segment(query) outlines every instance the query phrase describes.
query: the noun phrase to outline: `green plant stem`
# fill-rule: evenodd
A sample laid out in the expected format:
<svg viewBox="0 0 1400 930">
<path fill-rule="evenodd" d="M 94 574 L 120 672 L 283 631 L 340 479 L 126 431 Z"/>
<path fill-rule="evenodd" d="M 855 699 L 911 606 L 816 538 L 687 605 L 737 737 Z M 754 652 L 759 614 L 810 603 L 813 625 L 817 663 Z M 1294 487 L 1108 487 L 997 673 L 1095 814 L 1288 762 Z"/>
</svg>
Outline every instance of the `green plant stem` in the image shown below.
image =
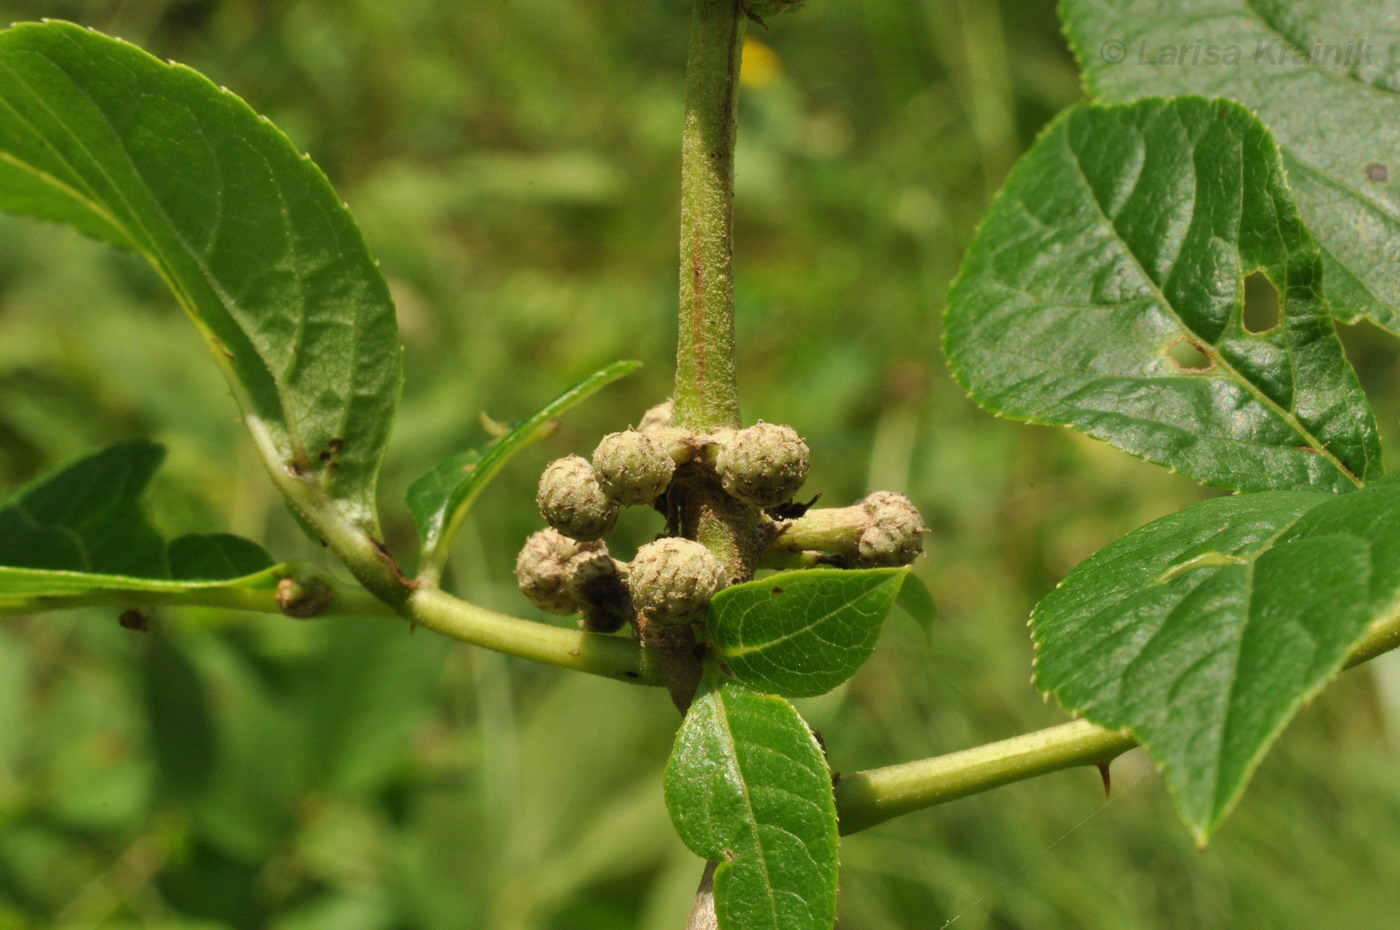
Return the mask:
<svg viewBox="0 0 1400 930">
<path fill-rule="evenodd" d="M 642 650 L 632 639 L 563 628 L 495 612 L 459 599 L 431 585 L 419 585 L 399 608 L 394 608 L 356 586 L 338 587 L 328 582 L 332 594 L 327 605 L 315 618 L 381 618 L 406 620 L 413 626 L 422 626 L 447 637 L 525 659 L 636 684 L 660 686 L 653 662 L 645 662 Z M 69 595 L 16 599 L 0 603 L 0 616 L 27 614 L 80 607 L 110 607 L 120 611 L 134 606 L 165 607 L 189 606 L 280 614 L 275 580 L 263 587 L 214 586 L 184 589 L 172 585 L 169 590 L 133 590 L 107 589 Z"/>
<path fill-rule="evenodd" d="M 1131 736 L 1111 732 L 1081 720 L 947 755 L 843 775 L 835 788 L 842 834 L 861 831 L 893 817 L 1039 775 L 1081 765 L 1105 763 L 1138 744 Z"/>
<path fill-rule="evenodd" d="M 415 589 L 401 613 L 405 619 L 448 637 L 510 655 L 564 668 L 637 684 L 660 685 L 652 662 L 644 662 L 641 649 L 633 639 L 558 627 L 498 613 L 459 599 L 430 584 Z"/>
<path fill-rule="evenodd" d="M 166 590 L 155 588 L 131 589 L 113 588 L 92 590 L 74 594 L 46 595 L 8 599 L 0 604 L 0 617 L 88 607 L 109 607 L 118 610 L 134 607 L 172 607 L 187 606 L 270 613 L 281 613 L 274 584 L 264 587 L 241 587 L 215 585 L 191 587 L 173 584 Z M 397 617 L 395 610 L 357 586 L 335 591 L 331 601 L 318 617 L 347 617 L 378 618 Z"/>
<path fill-rule="evenodd" d="M 1083 720 L 1076 721 L 946 755 L 842 775 L 835 790 L 842 834 L 854 833 L 911 812 L 1040 775 L 1078 766 L 1106 764 L 1138 743 L 1131 735 L 1110 731 Z M 641 649 L 630 639 L 556 627 L 502 614 L 465 602 L 432 586 L 419 586 L 399 612 L 358 589 L 337 590 L 320 617 L 401 617 L 448 637 L 526 659 L 637 684 L 660 685 L 653 662 L 644 662 Z M 275 613 L 279 611 L 274 589 L 199 588 L 159 592 L 110 590 L 0 604 L 0 616 L 33 613 L 84 606 L 195 606 Z M 1349 655 L 1345 668 L 1352 668 L 1400 646 L 1400 613 L 1378 622 Z"/>
<path fill-rule="evenodd" d="M 770 545 L 772 552 L 800 552 L 812 550 L 838 554 L 855 553 L 860 536 L 870 525 L 870 518 L 859 504 L 847 507 L 815 509 L 809 511 L 801 517 L 781 524 L 779 532 Z"/>
<path fill-rule="evenodd" d="M 245 421 L 263 462 L 274 484 L 329 548 L 366 590 L 385 603 L 396 608 L 406 601 L 413 588 L 379 538 L 377 515 L 367 514 L 356 517 L 344 512 L 310 476 L 294 474 L 286 468 L 266 425 L 255 416 L 245 415 Z"/>
<path fill-rule="evenodd" d="M 678 340 L 673 424 L 698 433 L 741 426 L 735 340 L 733 273 L 733 176 L 737 97 L 745 20 L 738 0 L 695 0 L 688 56 L 682 151 Z M 670 502 L 680 516 L 683 535 L 703 543 L 724 566 L 731 584 L 748 579 L 753 571 L 759 515 L 727 497 L 712 470 L 692 469 L 674 479 Z M 699 659 L 679 641 L 658 662 L 673 700 L 684 714 L 699 678 Z"/>
<path fill-rule="evenodd" d="M 739 72 L 745 19 L 736 0 L 695 0 L 688 60 L 682 157 L 679 320 L 674 422 L 695 432 L 741 426 L 735 352 L 734 301 L 732 265 L 733 169 Z"/>
<path fill-rule="evenodd" d="M 1043 774 L 1086 765 L 1106 765 L 1114 758 L 1139 744 L 1131 735 L 1110 731 L 1082 720 L 941 756 L 843 775 L 834 789 L 842 834 L 855 833 L 901 815 Z M 1376 623 L 1368 634 L 1350 653 L 1344 668 L 1352 668 L 1400 645 L 1400 613 Z"/>
</svg>

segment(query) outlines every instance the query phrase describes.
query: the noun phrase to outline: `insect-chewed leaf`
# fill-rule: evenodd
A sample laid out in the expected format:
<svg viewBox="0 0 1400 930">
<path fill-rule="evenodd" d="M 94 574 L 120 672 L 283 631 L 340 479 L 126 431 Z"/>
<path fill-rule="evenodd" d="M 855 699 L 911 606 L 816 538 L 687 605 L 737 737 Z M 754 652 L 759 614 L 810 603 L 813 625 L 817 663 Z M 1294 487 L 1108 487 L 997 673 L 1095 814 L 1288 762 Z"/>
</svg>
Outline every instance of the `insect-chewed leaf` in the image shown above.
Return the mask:
<svg viewBox="0 0 1400 930">
<path fill-rule="evenodd" d="M 1347 321 L 1366 316 L 1392 331 L 1400 333 L 1400 268 L 1392 250 L 1400 234 L 1400 34 L 1400 22 L 1391 3 L 1356 0 L 1065 0 L 1059 8 L 1092 94 L 1108 101 L 1171 94 L 1223 95 L 1245 103 L 1267 123 L 1281 146 L 1291 188 L 1305 223 L 1322 246 L 1326 286 L 1335 314 Z"/>
<path fill-rule="evenodd" d="M 245 417 L 273 474 L 299 481 L 351 522 L 371 532 L 376 524 L 374 491 L 401 384 L 401 352 L 390 293 L 357 228 L 323 174 L 276 129 L 237 98 L 188 68 L 163 62 L 128 44 L 67 23 L 49 22 L 0 30 L 0 209 L 63 223 L 142 255 L 151 263 L 201 330 L 235 385 Z"/>
<path fill-rule="evenodd" d="M 1069 426 L 1205 483 L 1238 490 L 1294 489 L 1349 490 L 1382 472 L 1375 419 L 1344 354 L 1321 290 L 1321 256 L 1293 206 L 1279 151 L 1263 124 L 1236 102 L 1188 98 L 1076 107 L 1051 125 L 1016 167 L 977 234 L 950 297 L 944 345 L 956 375 L 975 401 L 995 412 L 1037 423 Z M 1281 319 L 1272 328 L 1250 332 L 1244 314 L 1245 277 L 1259 270 L 1277 288 Z"/>
<path fill-rule="evenodd" d="M 1400 481 L 1386 478 L 1348 495 L 1285 491 L 1212 499 L 1147 525 L 1103 549 L 1076 568 L 1033 612 L 1037 686 L 1058 698 L 1065 708 L 1109 729 L 1132 731 L 1162 768 L 1184 819 L 1202 844 L 1235 803 L 1261 757 L 1300 705 L 1333 677 L 1375 621 L 1392 615 L 1400 598 Z"/>
<path fill-rule="evenodd" d="M 665 772 L 665 800 L 681 840 L 696 854 L 719 863 L 714 876 L 714 904 L 721 930 L 831 930 L 835 916 L 837 876 L 837 818 L 829 772 L 821 748 L 796 710 L 783 698 L 758 694 L 720 676 L 707 676 L 686 716 Z"/>
<path fill-rule="evenodd" d="M 164 457 L 164 449 L 150 442 L 137 441 L 115 446 L 49 472 L 21 488 L 0 505 L 0 610 L 20 609 L 38 599 L 76 599 L 104 592 L 130 593 L 135 601 L 139 592 L 176 592 L 194 587 L 274 588 L 283 573 L 260 545 L 230 534 L 186 535 L 167 542 L 147 518 L 141 497 Z"/>
<path fill-rule="evenodd" d="M 753 689 L 791 697 L 813 696 L 827 692 L 851 677 L 872 653 L 883 622 L 909 573 L 904 567 L 857 570 L 819 569 L 786 572 L 723 589 L 711 602 L 707 624 L 716 655 L 738 679 Z"/>
</svg>

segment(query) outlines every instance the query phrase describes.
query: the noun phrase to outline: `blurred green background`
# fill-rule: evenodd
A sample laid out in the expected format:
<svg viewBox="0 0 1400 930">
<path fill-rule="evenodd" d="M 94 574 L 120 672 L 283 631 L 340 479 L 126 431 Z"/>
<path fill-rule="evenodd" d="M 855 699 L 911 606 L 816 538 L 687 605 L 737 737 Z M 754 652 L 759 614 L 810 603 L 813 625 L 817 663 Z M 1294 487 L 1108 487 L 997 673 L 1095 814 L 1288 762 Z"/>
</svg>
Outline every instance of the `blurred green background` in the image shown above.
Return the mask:
<svg viewBox="0 0 1400 930">
<path fill-rule="evenodd" d="M 6 619 L 0 625 L 0 927 L 276 928 L 280 930 L 680 928 L 701 866 L 671 835 L 659 775 L 678 719 L 661 693 L 531 666 L 381 621 L 307 623 L 210 611 L 163 611 L 145 637 L 121 629 L 112 610 Z M 820 0 L 753 33 L 739 122 L 737 283 L 745 418 L 794 423 L 809 439 L 815 463 L 808 487 L 838 505 L 879 487 L 910 492 L 935 530 L 920 571 L 942 607 L 930 631 L 895 615 L 869 668 L 837 693 L 801 704 L 844 771 L 959 749 L 1065 719 L 1029 686 L 1028 608 L 1084 556 L 1132 528 L 1202 497 L 1192 483 L 1070 434 L 1000 422 L 970 406 L 948 376 L 937 345 L 941 301 L 974 225 L 1011 164 L 1047 119 L 1081 94 L 1050 0 Z M 679 128 L 688 3 L 676 0 L 622 4 L 592 0 L 295 0 L 4 0 L 5 20 L 58 16 L 93 26 L 203 71 L 265 112 L 324 167 L 356 214 L 396 293 L 409 377 L 382 488 L 392 546 L 412 549 L 402 490 L 437 459 L 483 438 L 477 416 L 521 417 L 594 368 L 630 356 L 647 367 L 569 416 L 559 434 L 519 459 L 473 516 L 457 548 L 452 584 L 474 601 L 530 617 L 510 573 L 517 547 L 537 525 L 533 482 L 547 459 L 582 451 L 668 394 L 673 355 Z M 1213 846 L 1195 851 L 1151 765 L 1138 751 L 1118 761 L 1109 805 L 1092 769 L 1060 773 L 907 817 L 843 842 L 842 928 L 1163 928 L 1388 927 L 1400 907 L 1400 662 L 1393 656 L 1344 677 L 1293 724 Z M 204 347 L 144 265 L 57 228 L 0 217 L 0 488 L 8 489 L 56 462 L 135 435 L 154 436 L 172 450 L 151 502 L 167 532 L 232 530 L 264 541 L 276 557 L 317 559 L 264 478 Z M 1394 340 L 1362 328 L 1345 334 L 1393 446 L 1400 409 Z M 656 515 L 628 514 L 621 531 L 634 546 L 660 529 Z"/>
</svg>

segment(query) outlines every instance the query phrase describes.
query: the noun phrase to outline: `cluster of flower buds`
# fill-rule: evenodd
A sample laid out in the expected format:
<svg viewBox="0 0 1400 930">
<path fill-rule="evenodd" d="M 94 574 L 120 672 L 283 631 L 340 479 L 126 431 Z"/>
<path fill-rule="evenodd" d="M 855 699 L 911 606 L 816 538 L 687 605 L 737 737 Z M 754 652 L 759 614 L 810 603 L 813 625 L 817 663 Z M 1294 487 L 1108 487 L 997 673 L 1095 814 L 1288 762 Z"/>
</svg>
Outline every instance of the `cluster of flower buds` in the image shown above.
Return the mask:
<svg viewBox="0 0 1400 930">
<path fill-rule="evenodd" d="M 537 501 L 541 514 L 554 529 L 565 536 L 580 541 L 596 540 L 607 534 L 615 524 L 620 506 L 651 505 L 667 490 L 677 463 L 667 447 L 640 429 L 609 434 L 597 445 L 591 462 L 575 455 L 556 460 L 547 467 L 540 480 Z"/>
<path fill-rule="evenodd" d="M 634 429 L 609 434 L 600 441 L 589 460 L 575 454 L 552 462 L 542 474 L 537 499 L 541 514 L 551 528 L 531 536 L 520 556 L 516 571 L 522 590 L 540 609 L 561 614 L 583 612 L 585 628 L 616 629 L 628 620 L 651 629 L 676 629 L 701 620 L 711 598 L 727 583 L 725 570 L 705 546 L 682 537 L 664 537 L 641 547 L 630 565 L 613 560 L 601 538 L 614 528 L 620 507 L 653 505 L 662 510 L 679 465 L 710 470 L 727 496 L 760 512 L 755 518 L 772 531 L 775 550 L 815 548 L 840 558 L 841 564 L 872 566 L 909 564 L 922 550 L 923 521 L 906 496 L 878 491 L 853 507 L 813 512 L 809 526 L 782 511 L 803 484 L 811 464 L 808 446 L 792 427 L 760 421 L 751 427 L 697 434 L 672 425 L 673 404 L 669 400 L 648 410 Z M 810 538 L 818 541 L 812 548 L 801 544 Z"/>
<path fill-rule="evenodd" d="M 577 541 L 593 541 L 606 535 L 615 525 L 619 507 L 652 505 L 667 492 L 678 464 L 704 457 L 718 474 L 727 493 L 748 504 L 765 509 L 790 501 L 805 479 L 810 465 L 808 447 L 792 427 L 761 422 L 745 429 L 725 430 L 698 436 L 670 425 L 671 405 L 669 401 L 646 412 L 638 428 L 604 436 L 589 461 L 575 454 L 552 462 L 541 477 L 536 501 L 543 517 L 557 532 Z"/>
</svg>

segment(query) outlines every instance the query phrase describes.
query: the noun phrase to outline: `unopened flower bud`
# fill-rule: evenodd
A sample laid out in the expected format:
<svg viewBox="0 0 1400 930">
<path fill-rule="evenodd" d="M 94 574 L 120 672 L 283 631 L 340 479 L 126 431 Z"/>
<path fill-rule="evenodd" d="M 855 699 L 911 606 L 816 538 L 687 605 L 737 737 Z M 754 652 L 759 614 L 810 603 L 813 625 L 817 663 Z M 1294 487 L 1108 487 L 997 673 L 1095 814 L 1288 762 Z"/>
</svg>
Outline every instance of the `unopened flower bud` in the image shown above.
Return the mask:
<svg viewBox="0 0 1400 930">
<path fill-rule="evenodd" d="M 670 399 L 647 410 L 635 430 L 643 433 L 656 442 L 677 465 L 690 461 L 702 445 L 695 434 L 689 430 L 673 425 L 674 400 Z"/>
<path fill-rule="evenodd" d="M 671 426 L 674 407 L 674 399 L 667 400 L 648 409 L 644 414 L 636 428 L 639 432 L 649 432 Z"/>
<path fill-rule="evenodd" d="M 586 541 L 598 539 L 611 530 L 616 521 L 618 508 L 616 503 L 605 495 L 589 462 L 577 455 L 556 460 L 547 467 L 541 477 L 536 500 L 542 516 L 554 529 L 575 540 Z"/>
<path fill-rule="evenodd" d="M 687 462 L 693 459 L 703 444 L 693 432 L 679 427 L 667 426 L 648 431 L 646 435 L 657 443 L 677 465 Z"/>
<path fill-rule="evenodd" d="M 805 441 L 789 426 L 760 422 L 755 425 L 738 431 L 726 438 L 715 459 L 715 467 L 727 492 L 735 498 L 760 507 L 773 507 L 785 502 L 801 487 L 809 468 L 809 451 Z"/>
<path fill-rule="evenodd" d="M 570 578 L 570 589 L 582 612 L 581 627 L 594 632 L 614 633 L 633 618 L 630 594 L 618 563 L 609 556 L 603 542 L 599 542 L 581 545 L 600 547 L 596 555 L 586 557 L 581 554 L 573 563 Z"/>
<path fill-rule="evenodd" d="M 678 537 L 666 537 L 640 547 L 628 570 L 628 581 L 635 607 L 649 622 L 662 626 L 677 626 L 697 620 L 726 581 L 724 569 L 711 552 L 701 543 Z"/>
<path fill-rule="evenodd" d="M 287 616 L 299 619 L 307 619 L 317 616 L 330 604 L 334 593 L 331 587 L 322 579 L 313 575 L 289 575 L 279 579 L 275 592 L 276 600 L 281 611 Z"/>
<path fill-rule="evenodd" d="M 570 585 L 571 561 L 589 549 L 605 551 L 601 543 L 580 543 L 564 536 L 553 529 L 544 529 L 530 536 L 518 556 L 515 571 L 521 591 L 540 609 L 552 614 L 569 615 L 580 609 Z"/>
<path fill-rule="evenodd" d="M 859 503 L 869 522 L 857 541 L 857 553 L 861 564 L 871 566 L 898 566 L 910 564 L 923 551 L 922 535 L 928 531 L 918 511 L 906 495 L 886 491 L 876 491 Z"/>
<path fill-rule="evenodd" d="M 630 430 L 606 435 L 593 452 L 593 469 L 599 484 L 606 495 L 622 506 L 634 506 L 652 503 L 665 491 L 675 470 L 675 463 L 665 447 L 642 432 Z"/>
</svg>

